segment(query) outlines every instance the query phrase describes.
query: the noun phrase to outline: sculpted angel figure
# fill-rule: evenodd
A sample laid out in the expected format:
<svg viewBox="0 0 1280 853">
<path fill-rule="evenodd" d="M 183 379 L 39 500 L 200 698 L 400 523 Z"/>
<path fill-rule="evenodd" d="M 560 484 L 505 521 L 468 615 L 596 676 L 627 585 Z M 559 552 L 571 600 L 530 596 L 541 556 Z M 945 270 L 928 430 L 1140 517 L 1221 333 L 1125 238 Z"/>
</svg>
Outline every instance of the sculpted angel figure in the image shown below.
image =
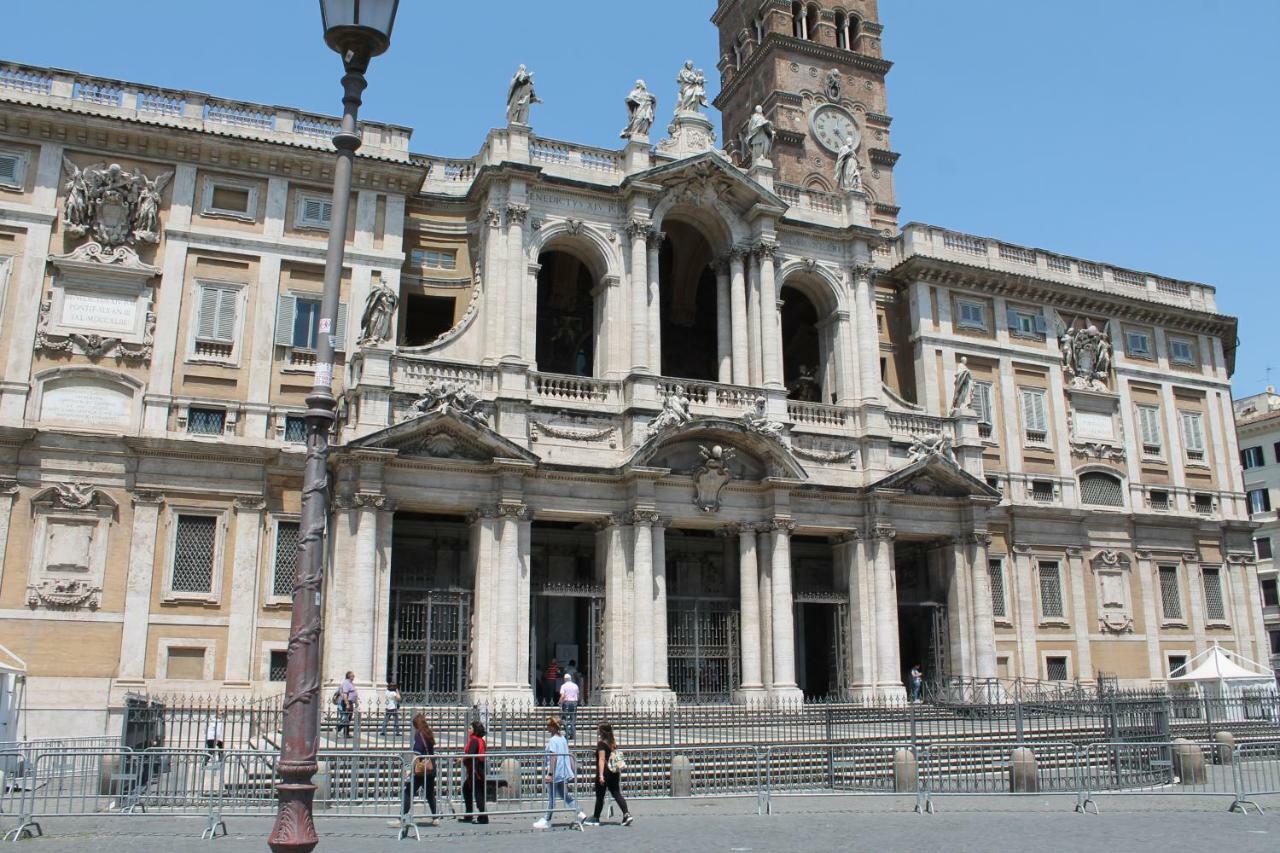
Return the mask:
<svg viewBox="0 0 1280 853">
<path fill-rule="evenodd" d="M 151 241 L 158 238 L 160 225 L 159 220 L 159 208 L 163 191 L 174 173 L 168 172 L 150 180 L 140 168 L 134 181 L 137 198 L 133 220 L 133 230 L 138 238 Z"/>
<path fill-rule="evenodd" d="M 527 70 L 525 66 L 521 64 L 512 79 L 509 88 L 507 103 L 507 115 L 509 123 L 516 124 L 529 124 L 530 108 L 533 103 L 541 103 L 534 90 L 533 74 Z"/>
<path fill-rule="evenodd" d="M 971 408 L 972 396 L 972 375 L 970 370 L 967 366 L 967 358 L 962 357 L 954 378 L 953 389 L 952 410 L 962 410 Z"/>
<path fill-rule="evenodd" d="M 690 403 L 683 386 L 678 384 L 668 393 L 664 397 L 662 410 L 649 424 L 649 434 L 655 434 L 671 427 L 682 425 L 690 421 L 692 417 L 689 409 Z"/>
<path fill-rule="evenodd" d="M 835 174 L 838 186 L 845 191 L 862 191 L 862 180 L 860 168 L 856 155 L 857 147 L 854 139 L 850 134 L 838 152 L 836 161 Z"/>
<path fill-rule="evenodd" d="M 66 199 L 64 207 L 63 220 L 69 231 L 77 235 L 85 233 L 90 228 L 90 192 L 87 173 L 102 166 L 82 170 L 64 154 L 63 163 L 68 179 L 64 187 L 66 191 Z"/>
<path fill-rule="evenodd" d="M 399 297 L 385 284 L 380 283 L 371 288 L 366 300 L 361 322 L 361 343 L 378 343 L 391 337 L 391 322 Z"/>
<path fill-rule="evenodd" d="M 764 116 L 762 106 L 757 105 L 749 121 L 745 136 L 747 144 L 751 152 L 751 161 L 753 165 L 769 159 L 774 140 L 775 132 L 773 123 Z"/>
<path fill-rule="evenodd" d="M 638 136 L 647 136 L 654 122 L 657 100 L 656 96 L 648 91 L 644 79 L 639 79 L 627 97 L 626 102 L 629 113 L 628 125 L 620 134 L 621 138 L 628 139 Z"/>
<path fill-rule="evenodd" d="M 708 105 L 705 89 L 705 74 L 699 69 L 695 69 L 692 60 L 687 60 L 677 77 L 679 89 L 677 112 L 686 112 L 697 113 Z"/>
</svg>

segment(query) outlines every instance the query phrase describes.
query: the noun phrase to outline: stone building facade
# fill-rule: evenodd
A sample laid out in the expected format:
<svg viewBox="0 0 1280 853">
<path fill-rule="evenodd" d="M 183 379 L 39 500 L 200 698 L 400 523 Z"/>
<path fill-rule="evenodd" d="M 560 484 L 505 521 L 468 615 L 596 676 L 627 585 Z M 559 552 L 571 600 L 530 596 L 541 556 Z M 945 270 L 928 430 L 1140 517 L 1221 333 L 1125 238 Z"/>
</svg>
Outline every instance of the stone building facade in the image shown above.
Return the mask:
<svg viewBox="0 0 1280 853">
<path fill-rule="evenodd" d="M 490 131 L 475 158 L 452 160 L 410 153 L 408 128 L 363 122 L 337 338 L 341 408 L 333 466 L 324 656 L 327 680 L 353 669 L 362 685 L 398 684 L 428 701 L 530 701 L 551 658 L 578 669 L 588 699 L 898 698 L 912 663 L 933 678 L 1162 681 L 1172 660 L 1218 642 L 1260 658 L 1266 638 L 1229 405 L 1235 319 L 1218 314 L 1210 287 L 916 223 L 898 227 L 875 3 L 720 2 L 723 145 L 700 106 L 699 70 L 681 71 L 681 104 L 664 135 L 635 122 L 622 149 L 599 149 L 539 137 L 534 117 Z M 303 400 L 312 380 L 332 163 L 333 118 L 54 70 L 3 64 L 0 76 L 0 640 L 27 662 L 31 733 L 84 728 L 131 690 L 266 693 L 282 678 L 300 499 Z"/>
<path fill-rule="evenodd" d="M 1280 680 L 1280 580 L 1274 551 L 1280 544 L 1280 421 L 1280 396 L 1272 385 L 1263 392 L 1234 400 L 1234 409 L 1247 508 L 1251 518 L 1259 527 L 1253 532 L 1267 642 L 1264 648 L 1271 657 L 1258 657 L 1257 662 L 1270 666 Z"/>
</svg>

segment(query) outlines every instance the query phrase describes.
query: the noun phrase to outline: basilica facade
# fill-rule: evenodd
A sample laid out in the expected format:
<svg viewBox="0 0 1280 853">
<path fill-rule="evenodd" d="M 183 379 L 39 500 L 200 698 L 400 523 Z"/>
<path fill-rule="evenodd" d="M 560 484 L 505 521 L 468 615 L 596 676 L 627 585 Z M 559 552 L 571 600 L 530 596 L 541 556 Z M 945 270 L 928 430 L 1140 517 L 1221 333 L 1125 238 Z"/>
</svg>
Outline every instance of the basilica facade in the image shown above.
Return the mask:
<svg viewBox="0 0 1280 853">
<path fill-rule="evenodd" d="M 363 686 L 396 681 L 412 697 L 434 703 L 534 701 L 551 660 L 578 670 L 586 700 L 900 699 L 913 664 L 934 681 L 988 686 L 1010 679 L 1150 684 L 1213 643 L 1265 658 L 1258 580 L 1230 407 L 1236 321 L 1217 312 L 1213 287 L 899 219 L 883 58 L 875 0 L 721 0 L 711 19 L 720 36 L 719 94 L 709 103 L 704 72 L 690 64 L 619 97 L 620 148 L 601 149 L 538 136 L 534 73 L 518 72 L 507 95 L 507 121 L 464 161 L 411 153 L 409 128 L 362 121 L 336 339 L 340 412 L 331 465 L 323 661 L 328 682 L 351 670 Z M 332 208 L 332 117 L 8 62 L 0 69 L 0 642 L 25 663 L 30 737 L 93 727 L 131 691 L 266 694 L 281 688 L 299 527 L 305 400 L 314 377 L 323 258 Z"/>
</svg>

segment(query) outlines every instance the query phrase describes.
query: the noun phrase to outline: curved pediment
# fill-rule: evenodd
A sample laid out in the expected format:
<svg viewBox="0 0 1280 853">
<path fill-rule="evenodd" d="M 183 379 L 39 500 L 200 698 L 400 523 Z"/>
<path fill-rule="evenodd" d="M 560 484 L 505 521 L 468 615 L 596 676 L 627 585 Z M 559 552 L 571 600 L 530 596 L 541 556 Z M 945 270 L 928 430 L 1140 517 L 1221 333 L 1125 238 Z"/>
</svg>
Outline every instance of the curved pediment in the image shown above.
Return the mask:
<svg viewBox="0 0 1280 853">
<path fill-rule="evenodd" d="M 413 457 L 491 462 L 496 459 L 515 459 L 535 463 L 541 461 L 538 456 L 497 433 L 480 419 L 447 407 L 442 411 L 433 411 L 404 421 L 346 444 L 349 449 L 373 449 L 394 450 L 402 457 Z"/>
<path fill-rule="evenodd" d="M 633 454 L 624 467 L 668 468 L 678 472 L 691 472 L 702 466 L 704 461 L 703 448 L 710 449 L 716 446 L 734 451 L 731 466 L 736 480 L 758 481 L 770 477 L 807 480 L 807 473 L 785 445 L 771 436 L 749 428 L 740 423 L 720 418 L 696 418 L 681 425 L 664 430 L 653 436 Z"/>
</svg>

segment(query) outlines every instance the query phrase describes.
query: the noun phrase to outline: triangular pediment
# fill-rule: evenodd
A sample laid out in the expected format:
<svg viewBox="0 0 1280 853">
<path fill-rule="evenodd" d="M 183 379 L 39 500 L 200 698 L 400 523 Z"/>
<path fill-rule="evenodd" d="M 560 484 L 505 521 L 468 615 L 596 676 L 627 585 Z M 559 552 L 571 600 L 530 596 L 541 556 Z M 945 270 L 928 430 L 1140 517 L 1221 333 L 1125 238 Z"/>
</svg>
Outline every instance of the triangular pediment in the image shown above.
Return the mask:
<svg viewBox="0 0 1280 853">
<path fill-rule="evenodd" d="M 660 186 L 675 193 L 687 195 L 692 202 L 702 199 L 704 194 L 730 204 L 739 211 L 746 211 L 757 205 L 768 205 L 784 211 L 788 205 L 777 195 L 749 177 L 736 167 L 719 151 L 711 150 L 694 156 L 657 166 L 629 177 L 628 181 Z"/>
<path fill-rule="evenodd" d="M 753 429 L 741 423 L 720 418 L 696 418 L 681 425 L 665 429 L 650 437 L 633 455 L 624 467 L 645 467 L 666 468 L 680 472 L 692 471 L 703 464 L 703 447 L 709 451 L 716 446 L 734 451 L 734 459 L 730 466 L 739 480 L 761 480 L 772 477 L 799 480 L 809 479 L 807 473 L 786 445 L 768 433 Z"/>
<path fill-rule="evenodd" d="M 931 453 L 890 474 L 872 486 L 872 490 L 896 490 L 912 495 L 961 498 L 973 497 L 977 498 L 1000 499 L 1000 493 L 981 480 L 962 469 L 951 459 L 940 453 Z"/>
<path fill-rule="evenodd" d="M 464 413 L 448 410 L 433 412 L 414 417 L 351 442 L 346 447 L 353 449 L 370 449 L 393 450 L 401 457 L 413 457 L 460 460 L 487 463 L 497 459 L 515 459 L 535 463 L 539 462 L 539 457 L 494 431 L 484 421 Z"/>
</svg>

